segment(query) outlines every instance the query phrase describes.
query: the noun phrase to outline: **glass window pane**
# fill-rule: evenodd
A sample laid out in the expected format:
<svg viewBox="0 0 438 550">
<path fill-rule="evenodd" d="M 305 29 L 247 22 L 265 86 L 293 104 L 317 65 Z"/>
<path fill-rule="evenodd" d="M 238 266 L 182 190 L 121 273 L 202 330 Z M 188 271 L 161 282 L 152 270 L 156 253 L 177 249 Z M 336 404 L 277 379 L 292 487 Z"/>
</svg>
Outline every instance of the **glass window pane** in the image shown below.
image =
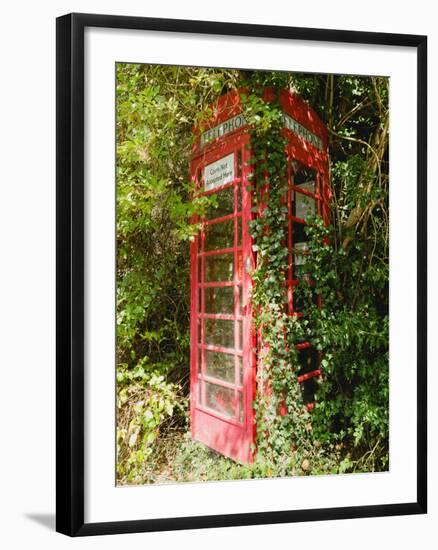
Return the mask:
<svg viewBox="0 0 438 550">
<path fill-rule="evenodd" d="M 306 254 L 308 250 L 308 244 L 305 242 L 296 242 L 294 246 L 294 260 L 295 266 L 303 266 L 306 262 Z"/>
<path fill-rule="evenodd" d="M 226 221 L 205 226 L 205 232 L 204 251 L 207 251 L 234 247 L 234 218 Z"/>
<path fill-rule="evenodd" d="M 319 386 L 315 378 L 312 378 L 303 382 L 301 386 L 303 394 L 303 400 L 305 404 L 311 403 L 315 401 L 317 392 L 318 392 Z"/>
<path fill-rule="evenodd" d="M 299 289 L 294 289 L 293 292 L 293 304 L 294 312 L 303 312 L 304 306 L 304 299 L 302 295 L 301 294 Z"/>
<path fill-rule="evenodd" d="M 293 233 L 292 238 L 293 246 L 294 246 L 298 243 L 303 243 L 308 241 L 309 239 L 306 233 L 305 228 L 305 224 L 300 223 L 296 222 L 293 222 Z"/>
<path fill-rule="evenodd" d="M 300 187 L 303 186 L 308 186 L 303 188 L 307 191 L 315 193 L 316 171 L 311 168 L 305 166 L 296 161 L 292 161 L 293 179 L 293 184 Z"/>
<path fill-rule="evenodd" d="M 305 220 L 310 217 L 314 216 L 316 211 L 315 208 L 315 199 L 301 193 L 294 191 L 292 207 L 294 217 L 295 216 L 301 218 Z M 302 188 L 308 187 L 308 184 L 303 184 Z"/>
<path fill-rule="evenodd" d="M 205 381 L 206 395 L 206 406 L 226 416 L 234 418 L 235 416 L 235 395 L 233 390 L 211 383 Z"/>
<path fill-rule="evenodd" d="M 296 242 L 294 245 L 294 250 L 292 271 L 292 275 L 293 279 L 297 279 L 309 276 L 309 270 L 306 264 L 306 254 L 308 250 L 308 244 L 305 242 Z"/>
<path fill-rule="evenodd" d="M 312 193 L 316 193 L 316 174 L 315 170 L 306 167 L 295 161 L 292 161 L 293 175 L 293 184 L 300 189 Z M 315 214 L 315 199 L 294 190 L 292 204 L 293 215 L 300 218 L 305 219 Z"/>
<path fill-rule="evenodd" d="M 298 351 L 298 368 L 297 375 L 299 376 L 313 371 L 318 369 L 319 365 L 318 353 L 316 349 L 312 347 L 310 347 Z"/>
<path fill-rule="evenodd" d="M 306 270 L 306 255 L 309 248 L 308 243 L 295 243 L 294 250 L 294 265 L 297 272 L 304 273 Z"/>
<path fill-rule="evenodd" d="M 218 319 L 205 319 L 205 343 L 208 344 L 230 348 L 234 348 L 234 321 Z"/>
<path fill-rule="evenodd" d="M 212 204 L 207 208 L 205 219 L 208 220 L 228 215 L 234 213 L 234 187 L 232 186 L 223 190 L 218 193 L 211 195 L 211 200 Z"/>
<path fill-rule="evenodd" d="M 309 176 L 309 180 L 298 183 L 296 177 L 294 180 L 294 186 L 307 192 L 315 194 L 315 176 L 313 175 L 314 176 Z"/>
<path fill-rule="evenodd" d="M 234 314 L 234 287 L 209 287 L 205 289 L 205 313 L 217 313 Z"/>
<path fill-rule="evenodd" d="M 213 282 L 232 281 L 234 276 L 233 271 L 233 254 L 218 254 L 205 257 L 205 282 Z"/>
<path fill-rule="evenodd" d="M 206 374 L 213 377 L 229 382 L 234 383 L 235 379 L 235 359 L 233 355 L 205 350 L 206 364 Z"/>
</svg>

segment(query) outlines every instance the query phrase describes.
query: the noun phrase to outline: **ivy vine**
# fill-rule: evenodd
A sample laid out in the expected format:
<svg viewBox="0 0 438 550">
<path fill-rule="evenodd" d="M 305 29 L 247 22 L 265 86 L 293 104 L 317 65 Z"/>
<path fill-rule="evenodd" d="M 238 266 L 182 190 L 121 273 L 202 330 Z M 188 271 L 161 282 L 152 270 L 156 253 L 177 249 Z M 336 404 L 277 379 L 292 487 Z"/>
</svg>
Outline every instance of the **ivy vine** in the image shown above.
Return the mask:
<svg viewBox="0 0 438 550">
<path fill-rule="evenodd" d="M 288 187 L 287 174 L 286 140 L 282 133 L 282 109 L 276 96 L 267 101 L 263 97 L 263 88 L 257 84 L 242 97 L 245 116 L 250 126 L 250 133 L 252 173 L 250 177 L 250 187 L 253 197 L 253 211 L 256 216 L 250 223 L 250 232 L 254 243 L 253 248 L 257 255 L 257 264 L 252 274 L 253 286 L 252 294 L 255 328 L 259 334 L 262 347 L 259 351 L 259 364 L 257 376 L 257 394 L 254 404 L 257 427 L 257 460 L 269 465 L 276 475 L 286 474 L 296 465 L 306 466 L 306 457 L 311 450 L 309 435 L 311 429 L 310 416 L 306 409 L 297 376 L 298 355 L 296 344 L 304 337 L 306 323 L 288 314 L 285 275 L 288 267 L 287 226 L 288 209 L 285 200 Z"/>
<path fill-rule="evenodd" d="M 312 473 L 360 471 L 365 468 L 382 469 L 387 468 L 388 452 L 388 338 L 387 283 L 388 279 L 387 248 L 384 238 L 382 251 L 377 236 L 370 243 L 349 235 L 340 242 L 339 227 L 326 226 L 319 216 L 308 219 L 305 228 L 308 240 L 308 251 L 305 258 L 305 271 L 312 274 L 313 287 L 303 278 L 294 290 L 303 305 L 305 316 L 300 318 L 288 315 L 286 289 L 284 284 L 288 261 L 286 222 L 288 214 L 285 198 L 288 186 L 287 171 L 286 141 L 282 134 L 282 109 L 275 93 L 267 101 L 264 91 L 266 84 L 278 91 L 285 85 L 277 73 L 275 82 L 258 74 L 248 79 L 246 93 L 242 95 L 244 114 L 250 126 L 252 172 L 249 183 L 253 198 L 254 218 L 249 227 L 258 259 L 252 277 L 254 283 L 252 293 L 255 326 L 260 338 L 259 361 L 257 376 L 257 393 L 254 405 L 257 425 L 256 448 L 256 466 L 262 464 L 266 475 L 290 475 L 296 473 Z M 308 340 L 319 355 L 325 379 L 318 389 L 318 402 L 311 414 L 307 411 L 297 374 L 300 364 L 296 344 Z M 387 191 L 378 189 L 372 197 L 375 210 L 370 214 L 362 208 L 362 217 L 374 227 L 385 227 Z M 358 175 L 348 174 L 347 182 L 350 186 L 357 177 L 373 179 L 373 173 L 366 166 Z M 340 177 L 344 178 L 343 163 L 334 164 L 332 175 L 337 185 Z M 321 308 L 315 301 L 315 292 L 320 298 Z M 354 166 L 357 158 L 353 156 L 349 165 Z M 363 226 L 362 232 L 365 236 L 367 229 Z M 347 220 L 344 231 L 349 231 Z"/>
</svg>

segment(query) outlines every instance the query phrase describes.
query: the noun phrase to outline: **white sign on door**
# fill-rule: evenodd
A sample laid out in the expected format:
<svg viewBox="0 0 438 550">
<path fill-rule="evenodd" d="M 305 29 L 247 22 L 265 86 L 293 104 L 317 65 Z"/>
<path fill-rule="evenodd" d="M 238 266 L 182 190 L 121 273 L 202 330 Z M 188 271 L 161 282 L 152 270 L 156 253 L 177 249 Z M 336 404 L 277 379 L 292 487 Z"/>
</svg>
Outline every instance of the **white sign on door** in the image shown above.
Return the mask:
<svg viewBox="0 0 438 550">
<path fill-rule="evenodd" d="M 207 191 L 223 185 L 232 181 L 235 179 L 234 168 L 234 153 L 232 153 L 204 167 L 204 189 Z"/>
</svg>

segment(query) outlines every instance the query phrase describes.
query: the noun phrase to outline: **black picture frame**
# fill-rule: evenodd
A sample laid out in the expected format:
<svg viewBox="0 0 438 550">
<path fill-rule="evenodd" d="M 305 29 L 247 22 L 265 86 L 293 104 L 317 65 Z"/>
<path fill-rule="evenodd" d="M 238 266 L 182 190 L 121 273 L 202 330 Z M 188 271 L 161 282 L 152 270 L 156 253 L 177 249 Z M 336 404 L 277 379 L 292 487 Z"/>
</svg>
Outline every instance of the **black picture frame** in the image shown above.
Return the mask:
<svg viewBox="0 0 438 550">
<path fill-rule="evenodd" d="M 426 315 L 427 281 L 426 235 L 427 230 L 426 187 L 427 145 L 427 37 L 423 36 L 275 26 L 72 13 L 58 18 L 56 51 L 57 61 L 57 101 L 56 106 L 57 158 L 57 316 L 56 335 L 57 351 L 56 390 L 57 394 L 56 449 L 57 472 L 56 527 L 58 532 L 71 536 L 77 536 L 264 524 L 415 514 L 422 514 L 427 512 L 427 425 L 426 408 L 427 386 L 427 319 Z M 415 502 L 408 503 L 285 511 L 92 523 L 84 523 L 84 234 L 84 31 L 86 27 L 98 27 L 269 38 L 407 47 L 415 48 L 417 55 L 417 297 L 417 497 Z"/>
</svg>

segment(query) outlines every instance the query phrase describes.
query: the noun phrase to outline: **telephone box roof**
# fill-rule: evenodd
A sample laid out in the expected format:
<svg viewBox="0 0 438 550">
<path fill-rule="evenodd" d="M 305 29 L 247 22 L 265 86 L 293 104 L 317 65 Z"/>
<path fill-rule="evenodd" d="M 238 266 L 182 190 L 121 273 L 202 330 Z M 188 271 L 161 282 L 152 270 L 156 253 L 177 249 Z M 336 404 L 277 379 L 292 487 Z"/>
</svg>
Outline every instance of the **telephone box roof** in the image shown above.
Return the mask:
<svg viewBox="0 0 438 550">
<path fill-rule="evenodd" d="M 277 91 L 279 101 L 285 115 L 285 129 L 286 133 L 294 132 L 295 134 L 300 133 L 303 140 L 308 142 L 322 151 L 326 152 L 328 145 L 328 135 L 326 127 L 312 107 L 301 97 L 295 92 L 284 89 Z M 243 88 L 238 90 L 233 90 L 220 96 L 212 106 L 212 116 L 207 120 L 194 127 L 193 131 L 197 138 L 193 146 L 193 155 L 199 154 L 207 144 L 214 144 L 219 138 L 223 137 L 223 125 L 242 114 L 242 100 L 241 96 L 248 92 Z M 276 97 L 276 89 L 266 87 L 263 92 L 262 98 L 268 102 L 273 102 Z M 241 131 L 247 127 L 246 121 L 237 119 L 235 127 L 233 126 L 229 133 Z M 210 140 L 202 140 L 205 135 L 210 136 Z"/>
</svg>

